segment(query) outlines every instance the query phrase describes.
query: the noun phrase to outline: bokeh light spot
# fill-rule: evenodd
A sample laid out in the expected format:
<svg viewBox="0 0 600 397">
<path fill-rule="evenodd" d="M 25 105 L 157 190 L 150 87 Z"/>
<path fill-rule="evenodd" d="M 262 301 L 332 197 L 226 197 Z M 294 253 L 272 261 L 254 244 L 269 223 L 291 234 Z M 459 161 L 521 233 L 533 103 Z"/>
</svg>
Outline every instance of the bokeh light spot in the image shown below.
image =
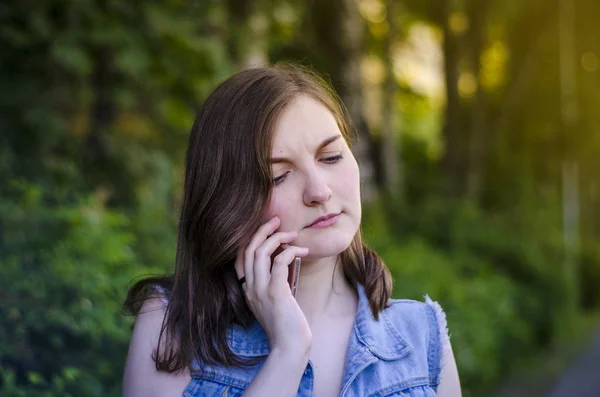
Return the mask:
<svg viewBox="0 0 600 397">
<path fill-rule="evenodd" d="M 598 57 L 595 53 L 591 52 L 588 52 L 582 55 L 581 62 L 582 66 L 585 70 L 589 72 L 593 72 L 597 71 L 600 65 L 600 62 Z"/>
</svg>

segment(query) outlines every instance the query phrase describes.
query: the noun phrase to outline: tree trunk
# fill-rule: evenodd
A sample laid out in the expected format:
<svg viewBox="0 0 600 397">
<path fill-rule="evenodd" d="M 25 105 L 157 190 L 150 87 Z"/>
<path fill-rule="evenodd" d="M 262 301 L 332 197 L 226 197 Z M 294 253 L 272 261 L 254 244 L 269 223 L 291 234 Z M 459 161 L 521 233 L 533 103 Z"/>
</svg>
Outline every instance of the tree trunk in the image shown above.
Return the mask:
<svg viewBox="0 0 600 397">
<path fill-rule="evenodd" d="M 570 0 L 559 0 L 559 35 L 561 124 L 564 140 L 563 179 L 563 231 L 565 250 L 565 273 L 571 290 L 569 296 L 569 309 L 576 310 L 579 304 L 578 253 L 580 244 L 579 237 L 579 216 L 580 212 L 579 185 L 579 167 L 576 157 L 573 134 L 575 134 L 579 119 L 579 108 L 577 98 L 577 54 L 575 44 L 575 3 Z"/>
<path fill-rule="evenodd" d="M 363 202 L 369 201 L 376 197 L 375 170 L 373 164 L 374 147 L 363 112 L 362 89 L 360 67 L 361 57 L 363 53 L 363 38 L 364 22 L 359 14 L 357 2 L 353 0 L 333 0 L 329 1 L 313 0 L 308 6 L 306 26 L 310 27 L 312 35 L 312 49 L 314 54 L 319 57 L 318 61 L 326 67 L 334 87 L 347 108 L 353 125 L 357 132 L 358 139 L 354 142 L 353 151 L 359 164 L 361 173 L 361 189 Z"/>
<path fill-rule="evenodd" d="M 443 32 L 444 68 L 445 72 L 446 106 L 443 130 L 444 154 L 441 162 L 440 179 L 442 193 L 457 197 L 463 190 L 463 184 L 460 177 L 461 170 L 460 123 L 460 100 L 458 88 L 460 52 L 459 39 L 450 26 L 450 17 L 454 9 L 454 0 L 443 0 L 440 11 L 440 21 Z"/>
<path fill-rule="evenodd" d="M 386 39 L 384 57 L 386 73 L 386 78 L 384 84 L 382 139 L 382 149 L 384 180 L 384 188 L 390 194 L 395 196 L 403 193 L 402 190 L 400 162 L 398 157 L 400 141 L 398 138 L 402 135 L 396 129 L 395 121 L 398 110 L 395 106 L 396 82 L 394 74 L 393 53 L 393 45 L 396 32 L 394 0 L 386 0 L 386 6 L 387 10 L 388 32 Z"/>
<path fill-rule="evenodd" d="M 484 172 L 484 159 L 487 151 L 489 135 L 486 126 L 486 110 L 485 93 L 482 86 L 481 75 L 481 58 L 485 45 L 485 27 L 487 23 L 488 11 L 491 5 L 489 1 L 482 2 L 477 0 L 472 0 L 470 6 L 469 10 L 471 25 L 469 33 L 471 48 L 471 66 L 477 86 L 475 95 L 471 109 L 470 122 L 470 131 L 468 152 L 466 196 L 475 203 L 480 203 Z"/>
<path fill-rule="evenodd" d="M 94 69 L 90 78 L 90 83 L 94 97 L 91 110 L 89 131 L 85 143 L 85 152 L 83 156 L 84 170 L 88 186 L 93 189 L 101 185 L 110 184 L 110 175 L 107 175 L 111 157 L 106 136 L 113 125 L 117 115 L 117 110 L 113 95 L 114 79 L 112 69 L 112 59 L 109 48 L 97 48 L 94 52 Z"/>
<path fill-rule="evenodd" d="M 342 40 L 336 41 L 340 44 L 339 59 L 339 65 L 341 81 L 337 88 L 340 93 L 342 99 L 348 108 L 353 123 L 358 133 L 358 138 L 354 148 L 361 171 L 361 189 L 363 201 L 370 201 L 377 196 L 374 167 L 372 157 L 372 144 L 368 126 L 363 114 L 363 100 L 360 66 L 363 49 L 363 38 L 364 22 L 359 14 L 357 2 L 353 0 L 339 0 L 342 7 L 342 11 L 339 16 L 341 36 Z"/>
<path fill-rule="evenodd" d="M 269 21 L 265 14 L 255 0 L 226 0 L 226 7 L 229 28 L 226 43 L 227 50 L 234 64 L 239 69 L 250 67 L 264 66 L 268 63 L 267 50 L 267 42 L 268 38 L 267 31 Z"/>
</svg>

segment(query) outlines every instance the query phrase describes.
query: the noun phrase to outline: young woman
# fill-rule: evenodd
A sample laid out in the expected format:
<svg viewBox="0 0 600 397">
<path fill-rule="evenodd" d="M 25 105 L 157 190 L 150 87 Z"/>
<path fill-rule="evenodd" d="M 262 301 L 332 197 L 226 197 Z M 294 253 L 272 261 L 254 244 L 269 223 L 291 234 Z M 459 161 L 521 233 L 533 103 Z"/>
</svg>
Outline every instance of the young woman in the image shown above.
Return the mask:
<svg viewBox="0 0 600 397">
<path fill-rule="evenodd" d="M 457 371 L 447 333 L 444 314 L 437 303 L 390 299 L 392 284 L 390 274 L 381 259 L 362 242 L 360 231 L 361 214 L 359 169 L 349 147 L 350 131 L 344 109 L 332 91 L 314 74 L 291 65 L 252 69 L 238 73 L 217 87 L 204 104 L 192 128 L 186 160 L 184 193 L 180 218 L 176 265 L 173 277 L 142 280 L 130 290 L 125 307 L 137 316 L 125 369 L 123 387 L 124 397 L 181 396 L 317 396 L 394 396 L 413 397 L 461 395 Z M 297 293 L 294 297 L 288 282 L 289 265 L 298 256 L 302 261 Z"/>
</svg>

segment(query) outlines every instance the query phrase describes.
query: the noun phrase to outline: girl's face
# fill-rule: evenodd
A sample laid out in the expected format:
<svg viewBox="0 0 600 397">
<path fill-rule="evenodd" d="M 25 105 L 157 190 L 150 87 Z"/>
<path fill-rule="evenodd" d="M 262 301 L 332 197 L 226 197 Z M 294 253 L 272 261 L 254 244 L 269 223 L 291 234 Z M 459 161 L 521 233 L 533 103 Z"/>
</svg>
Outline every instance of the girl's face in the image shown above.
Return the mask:
<svg viewBox="0 0 600 397">
<path fill-rule="evenodd" d="M 308 247 L 310 251 L 307 259 L 316 259 L 338 255 L 348 247 L 358 230 L 361 218 L 360 181 L 358 165 L 338 127 L 333 114 L 318 101 L 308 96 L 300 96 L 290 103 L 278 120 L 274 131 L 272 155 L 272 176 L 274 185 L 265 221 L 275 216 L 279 217 L 281 222 L 279 231 L 298 231 L 298 236 L 292 244 L 297 246 Z M 314 224 L 317 218 L 324 216 L 333 218 Z"/>
</svg>

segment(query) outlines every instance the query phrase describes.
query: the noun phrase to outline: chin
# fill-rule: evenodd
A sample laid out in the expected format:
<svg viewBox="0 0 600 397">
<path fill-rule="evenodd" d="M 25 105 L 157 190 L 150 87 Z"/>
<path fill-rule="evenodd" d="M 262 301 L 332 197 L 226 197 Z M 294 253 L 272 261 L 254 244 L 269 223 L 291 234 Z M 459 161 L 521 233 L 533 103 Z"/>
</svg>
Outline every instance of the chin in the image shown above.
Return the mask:
<svg viewBox="0 0 600 397">
<path fill-rule="evenodd" d="M 346 250 L 350 245 L 354 237 L 355 233 L 351 233 L 351 231 L 343 232 L 338 230 L 334 231 L 332 229 L 332 232 L 325 236 L 318 236 L 298 242 L 297 245 L 304 246 L 309 248 L 309 253 L 306 258 L 308 260 L 314 260 L 327 257 L 336 256 Z"/>
</svg>

